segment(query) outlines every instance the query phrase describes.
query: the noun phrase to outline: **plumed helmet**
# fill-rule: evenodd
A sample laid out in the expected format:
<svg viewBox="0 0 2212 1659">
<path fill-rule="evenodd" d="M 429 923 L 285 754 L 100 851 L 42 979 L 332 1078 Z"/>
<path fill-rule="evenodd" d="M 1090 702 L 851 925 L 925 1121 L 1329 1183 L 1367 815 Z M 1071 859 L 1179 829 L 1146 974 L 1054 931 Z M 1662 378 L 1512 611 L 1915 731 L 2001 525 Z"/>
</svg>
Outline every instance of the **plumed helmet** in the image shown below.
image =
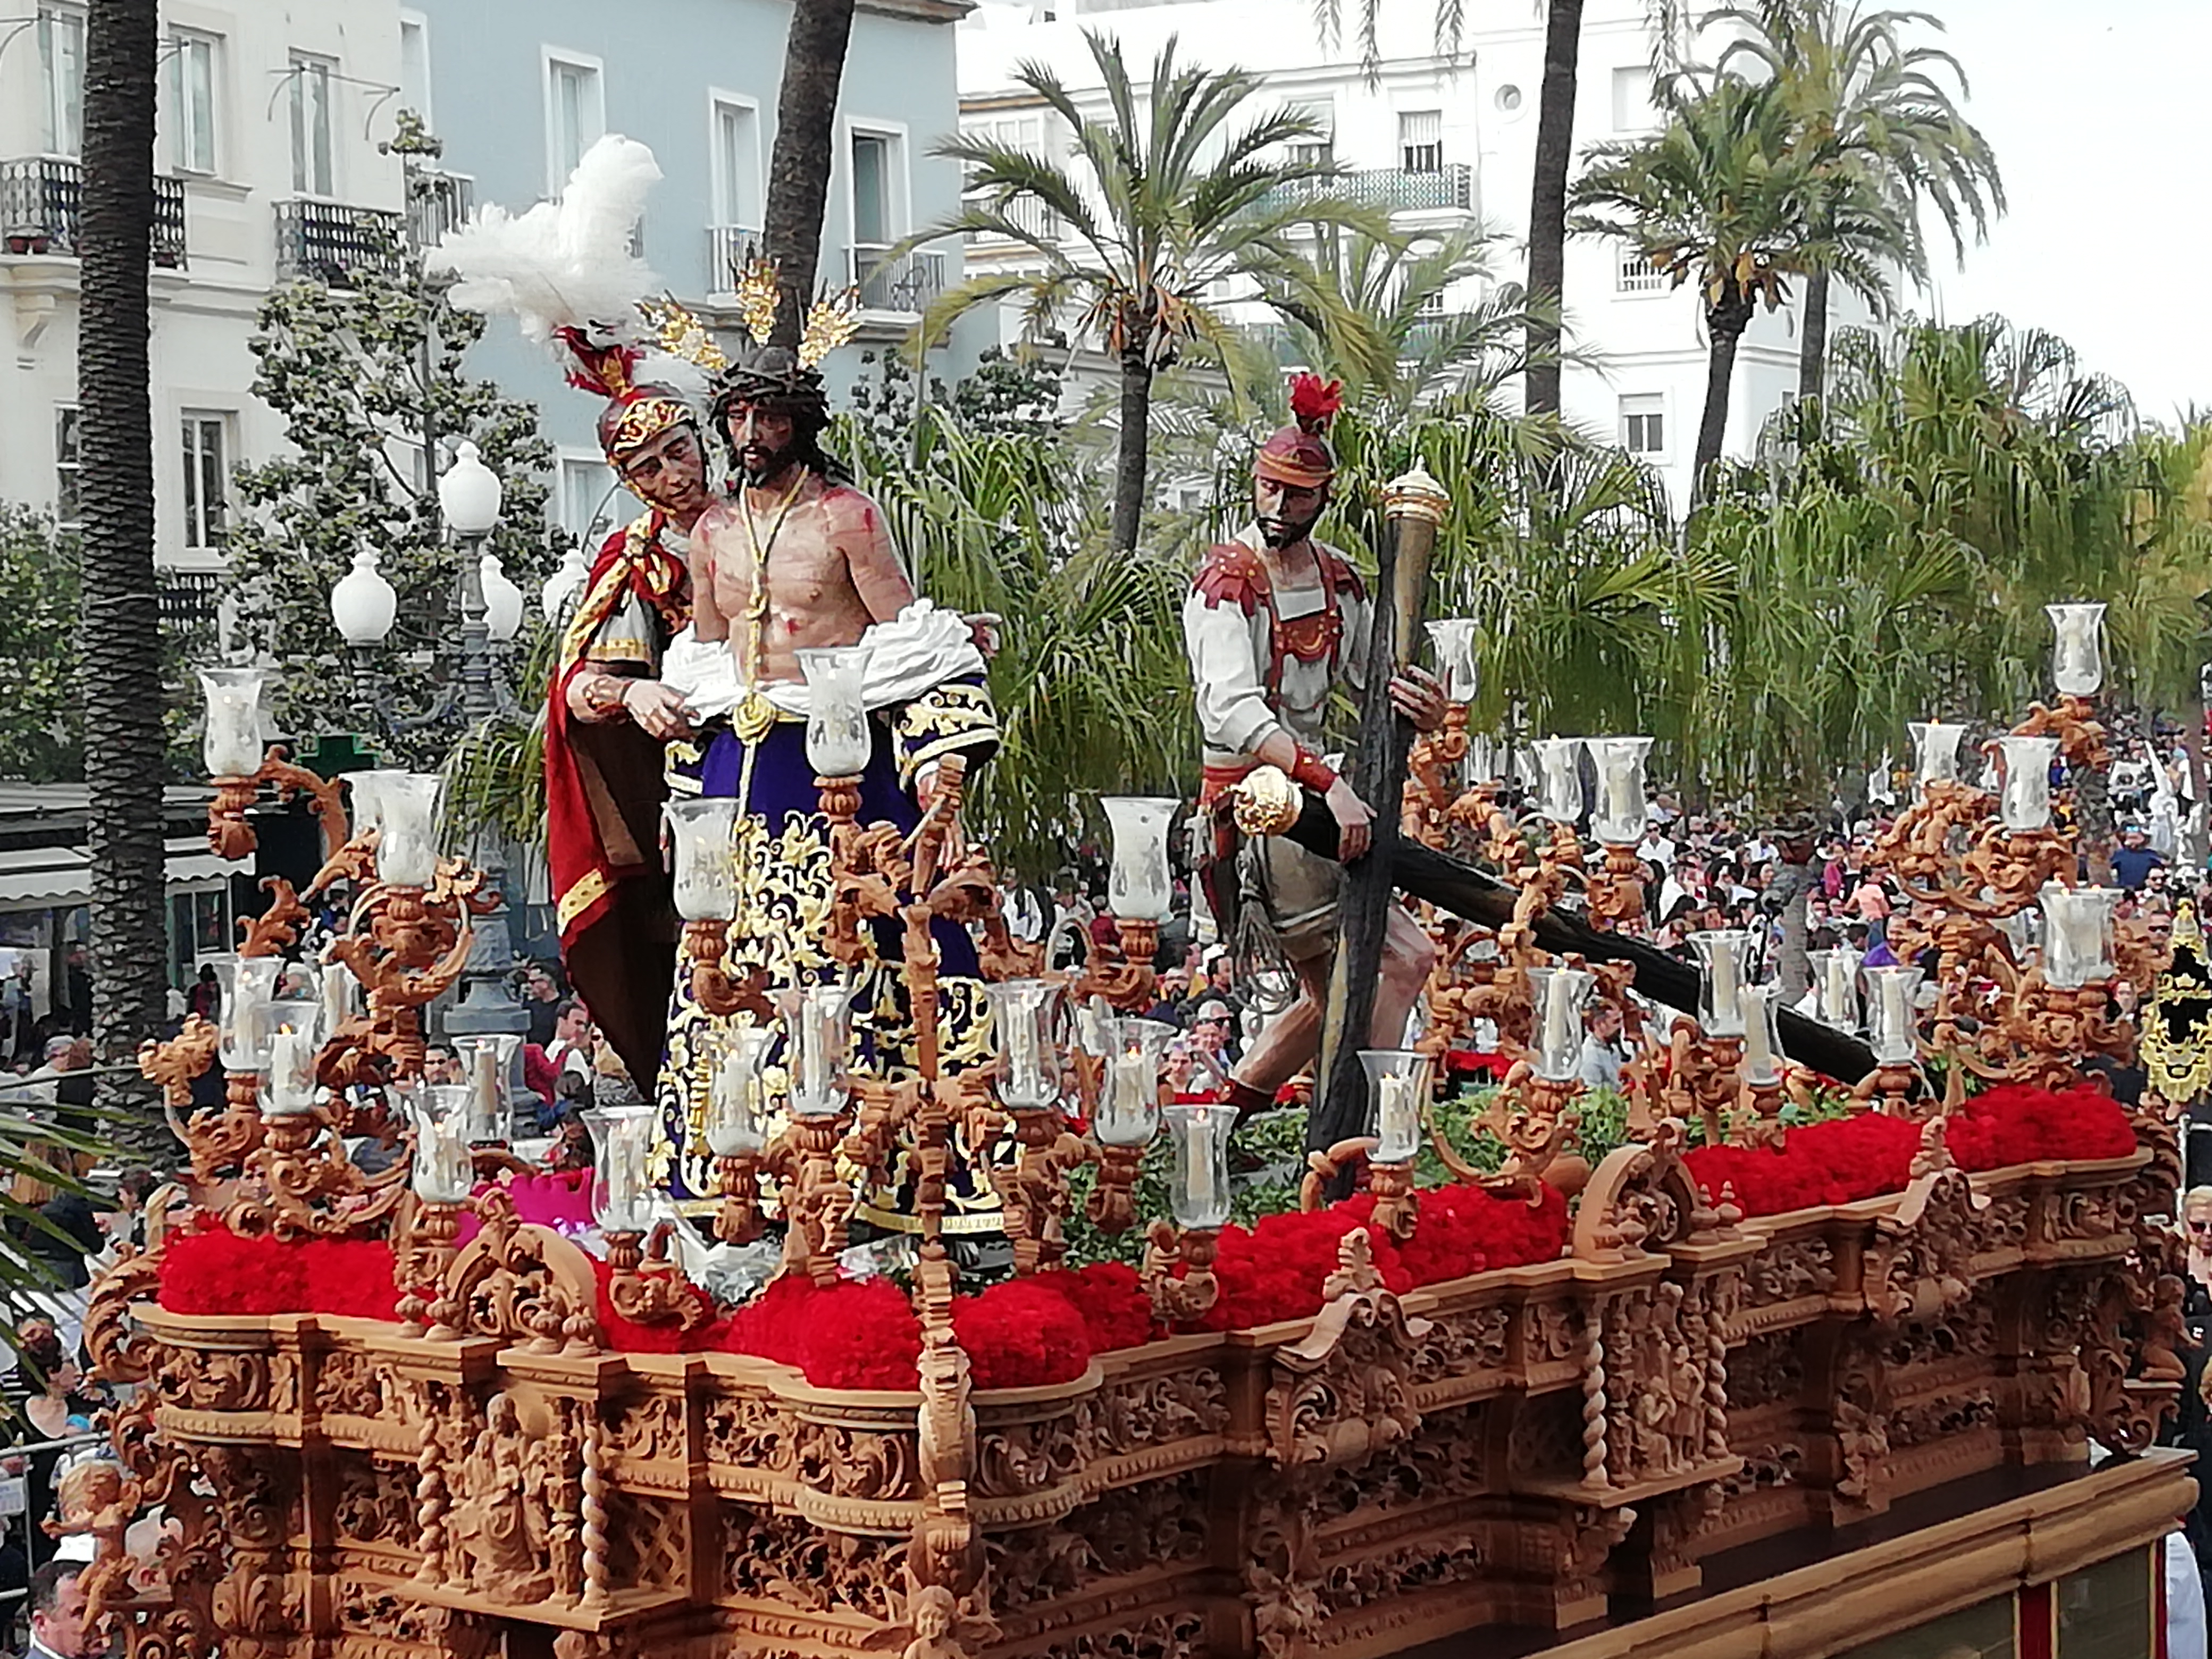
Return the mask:
<svg viewBox="0 0 2212 1659">
<path fill-rule="evenodd" d="M 1325 383 L 1314 374 L 1304 373 L 1293 378 L 1290 392 L 1293 421 L 1272 434 L 1255 457 L 1255 476 L 1294 488 L 1321 488 L 1332 481 L 1336 467 L 1334 458 L 1323 435 L 1329 422 L 1341 406 L 1341 382 L 1332 380 Z"/>
</svg>

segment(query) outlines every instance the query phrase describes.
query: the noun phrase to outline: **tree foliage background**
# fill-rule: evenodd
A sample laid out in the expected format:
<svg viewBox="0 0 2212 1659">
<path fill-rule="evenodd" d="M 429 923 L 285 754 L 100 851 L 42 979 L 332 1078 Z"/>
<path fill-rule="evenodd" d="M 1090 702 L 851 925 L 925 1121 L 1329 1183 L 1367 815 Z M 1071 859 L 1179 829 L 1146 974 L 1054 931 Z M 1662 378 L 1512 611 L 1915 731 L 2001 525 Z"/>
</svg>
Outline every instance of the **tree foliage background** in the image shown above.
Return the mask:
<svg viewBox="0 0 2212 1659">
<path fill-rule="evenodd" d="M 465 352 L 483 333 L 483 319 L 452 310 L 415 276 L 361 272 L 348 287 L 301 280 L 280 288 L 264 302 L 252 348 L 260 365 L 253 390 L 284 419 L 291 453 L 239 469 L 225 582 L 236 607 L 237 646 L 283 666 L 270 708 L 278 729 L 300 733 L 352 728 L 351 663 L 329 611 L 328 593 L 363 546 L 373 549 L 399 599 L 392 635 L 371 655 L 374 700 L 397 721 L 425 719 L 440 707 L 434 649 L 455 638 L 458 550 L 441 537 L 434 483 L 450 453 L 425 462 L 422 440 L 426 417 L 444 445 L 471 439 L 505 487 L 500 522 L 486 544 L 528 593 L 568 544 L 545 516 L 553 449 L 539 431 L 535 407 L 465 373 Z M 386 732 L 397 757 L 410 764 L 435 768 L 462 735 L 459 714 L 449 710 L 416 728 Z"/>
<path fill-rule="evenodd" d="M 77 686 L 79 567 L 76 538 L 56 529 L 49 519 L 18 505 L 0 502 L 0 658 L 10 665 L 10 695 L 0 702 L 0 775 L 35 782 L 75 780 L 82 775 L 82 714 Z"/>
</svg>

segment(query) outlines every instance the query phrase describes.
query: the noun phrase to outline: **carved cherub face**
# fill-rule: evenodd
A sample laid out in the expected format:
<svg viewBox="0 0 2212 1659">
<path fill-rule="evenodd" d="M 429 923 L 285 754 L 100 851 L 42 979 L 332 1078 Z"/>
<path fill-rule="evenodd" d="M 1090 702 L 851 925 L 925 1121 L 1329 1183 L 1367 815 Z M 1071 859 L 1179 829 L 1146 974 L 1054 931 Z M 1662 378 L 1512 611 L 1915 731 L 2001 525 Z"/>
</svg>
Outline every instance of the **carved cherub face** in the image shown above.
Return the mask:
<svg viewBox="0 0 2212 1659">
<path fill-rule="evenodd" d="M 957 1612 L 957 1599 L 943 1586 L 929 1585 L 916 1592 L 910 1608 L 910 1617 L 916 1637 L 923 1640 L 939 1640 L 950 1634 Z"/>
</svg>

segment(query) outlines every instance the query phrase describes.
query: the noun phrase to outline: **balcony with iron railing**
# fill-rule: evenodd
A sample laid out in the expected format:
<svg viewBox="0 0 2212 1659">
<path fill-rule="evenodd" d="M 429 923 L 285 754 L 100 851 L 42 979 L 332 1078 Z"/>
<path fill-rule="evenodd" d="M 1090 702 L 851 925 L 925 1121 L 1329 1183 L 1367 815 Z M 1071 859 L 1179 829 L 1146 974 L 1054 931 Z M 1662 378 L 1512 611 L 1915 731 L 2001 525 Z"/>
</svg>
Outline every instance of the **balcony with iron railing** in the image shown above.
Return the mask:
<svg viewBox="0 0 2212 1659">
<path fill-rule="evenodd" d="M 410 179 L 406 225 L 410 246 L 425 249 L 434 246 L 447 234 L 465 223 L 474 212 L 474 180 L 471 176 L 425 167 L 416 171 Z"/>
<path fill-rule="evenodd" d="M 737 277 L 747 261 L 759 253 L 764 234 L 759 227 L 738 225 L 714 225 L 708 227 L 708 290 L 712 295 L 726 297 L 735 294 Z"/>
<path fill-rule="evenodd" d="M 336 287 L 349 287 L 361 276 L 373 274 L 398 276 L 404 270 L 407 217 L 398 212 L 311 199 L 299 199 L 275 204 L 276 274 L 280 282 L 306 278 Z"/>
<path fill-rule="evenodd" d="M 1062 219 L 1054 209 L 1030 197 L 1012 197 L 996 203 L 981 195 L 966 199 L 964 207 L 993 210 L 1015 229 L 1042 243 L 1057 243 L 1062 235 Z M 994 231 L 971 230 L 966 234 L 965 240 L 970 246 L 1019 247 L 1026 245 Z"/>
<path fill-rule="evenodd" d="M 859 246 L 849 250 L 850 280 L 859 291 L 862 310 L 919 316 L 945 289 L 945 255 L 929 252 L 911 252 L 892 259 L 884 246 Z"/>
<path fill-rule="evenodd" d="M 1333 179 L 1305 180 L 1280 185 L 1261 198 L 1269 210 L 1330 198 L 1390 212 L 1472 211 L 1474 204 L 1474 169 L 1468 164 L 1455 162 L 1431 169 L 1379 168 L 1350 170 Z"/>
<path fill-rule="evenodd" d="M 44 156 L 0 162 L 0 246 L 8 254 L 75 257 L 80 252 L 82 167 L 75 159 Z M 185 221 L 184 185 L 179 179 L 157 175 L 155 180 L 155 217 L 150 250 L 154 265 L 179 270 L 185 265 Z"/>
</svg>

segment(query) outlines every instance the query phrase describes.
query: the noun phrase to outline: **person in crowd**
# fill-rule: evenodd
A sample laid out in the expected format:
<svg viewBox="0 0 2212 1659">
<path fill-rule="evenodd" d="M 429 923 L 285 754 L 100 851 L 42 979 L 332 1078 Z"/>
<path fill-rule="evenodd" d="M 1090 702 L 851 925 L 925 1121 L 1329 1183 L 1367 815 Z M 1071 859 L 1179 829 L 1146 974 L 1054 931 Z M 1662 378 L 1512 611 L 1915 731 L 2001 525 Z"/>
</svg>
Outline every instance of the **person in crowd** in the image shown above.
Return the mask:
<svg viewBox="0 0 2212 1659">
<path fill-rule="evenodd" d="M 186 1014 L 212 1023 L 219 1019 L 221 988 L 216 970 L 211 964 L 203 963 L 198 969 L 197 976 L 186 996 Z"/>
<path fill-rule="evenodd" d="M 94 1659 L 106 1650 L 88 1622 L 84 1594 L 80 1581 L 85 1563 L 52 1559 L 31 1574 L 28 1581 L 29 1639 L 25 1659 Z"/>
<path fill-rule="evenodd" d="M 94 1210 L 94 1220 L 106 1241 L 107 1251 L 125 1245 L 137 1248 L 144 1245 L 145 1204 L 160 1184 L 161 1177 L 149 1169 L 131 1168 L 118 1176 L 112 1208 Z"/>
<path fill-rule="evenodd" d="M 533 963 L 524 975 L 524 1004 L 529 1022 L 526 1036 L 527 1042 L 546 1049 L 553 1041 L 561 1001 L 561 990 L 553 975 L 544 964 Z"/>
<path fill-rule="evenodd" d="M 2112 855 L 2112 878 L 2117 884 L 2130 891 L 2142 890 L 2150 874 L 2166 862 L 2148 843 L 2148 832 L 2140 824 L 2130 824 L 2124 830 L 2121 845 Z"/>
<path fill-rule="evenodd" d="M 1232 1036 L 1235 1025 L 1234 1017 L 1227 1001 L 1218 997 L 1210 997 L 1195 1006 L 1187 1041 L 1202 1065 L 1209 1065 L 1224 1078 L 1237 1059 Z"/>
<path fill-rule="evenodd" d="M 67 1029 L 76 1034 L 88 1036 L 92 1028 L 93 997 L 93 978 L 88 947 L 81 942 L 70 945 L 65 953 L 64 971 L 67 1000 Z"/>
<path fill-rule="evenodd" d="M 553 1042 L 546 1047 L 546 1056 L 561 1076 L 573 1073 L 589 1079 L 594 1071 L 592 1042 L 593 1024 L 588 1009 L 580 999 L 572 996 L 563 1000 L 558 1006 Z"/>
<path fill-rule="evenodd" d="M 426 1082 L 434 1085 L 454 1085 L 466 1083 L 467 1078 L 457 1057 L 450 1048 L 433 1045 L 424 1051 L 423 1076 Z"/>
<path fill-rule="evenodd" d="M 2187 1316 L 2193 1328 L 2201 1329 L 2206 1321 L 2212 1320 L 2212 1184 L 2191 1187 L 2180 1201 L 2181 1227 L 2187 1248 L 2188 1289 Z"/>
<path fill-rule="evenodd" d="M 559 1082 L 563 1097 L 554 1125 L 553 1140 L 545 1155 L 548 1168 L 555 1173 L 591 1170 L 593 1161 L 593 1146 L 589 1128 L 581 1113 L 592 1104 L 589 1079 L 565 1073 Z"/>
<path fill-rule="evenodd" d="M 1587 1088 L 1620 1090 L 1622 1074 L 1628 1055 L 1622 1040 L 1623 1022 L 1620 1009 L 1610 1003 L 1599 1003 L 1585 1018 L 1586 1029 L 1579 1063 L 1579 1079 Z"/>
</svg>

